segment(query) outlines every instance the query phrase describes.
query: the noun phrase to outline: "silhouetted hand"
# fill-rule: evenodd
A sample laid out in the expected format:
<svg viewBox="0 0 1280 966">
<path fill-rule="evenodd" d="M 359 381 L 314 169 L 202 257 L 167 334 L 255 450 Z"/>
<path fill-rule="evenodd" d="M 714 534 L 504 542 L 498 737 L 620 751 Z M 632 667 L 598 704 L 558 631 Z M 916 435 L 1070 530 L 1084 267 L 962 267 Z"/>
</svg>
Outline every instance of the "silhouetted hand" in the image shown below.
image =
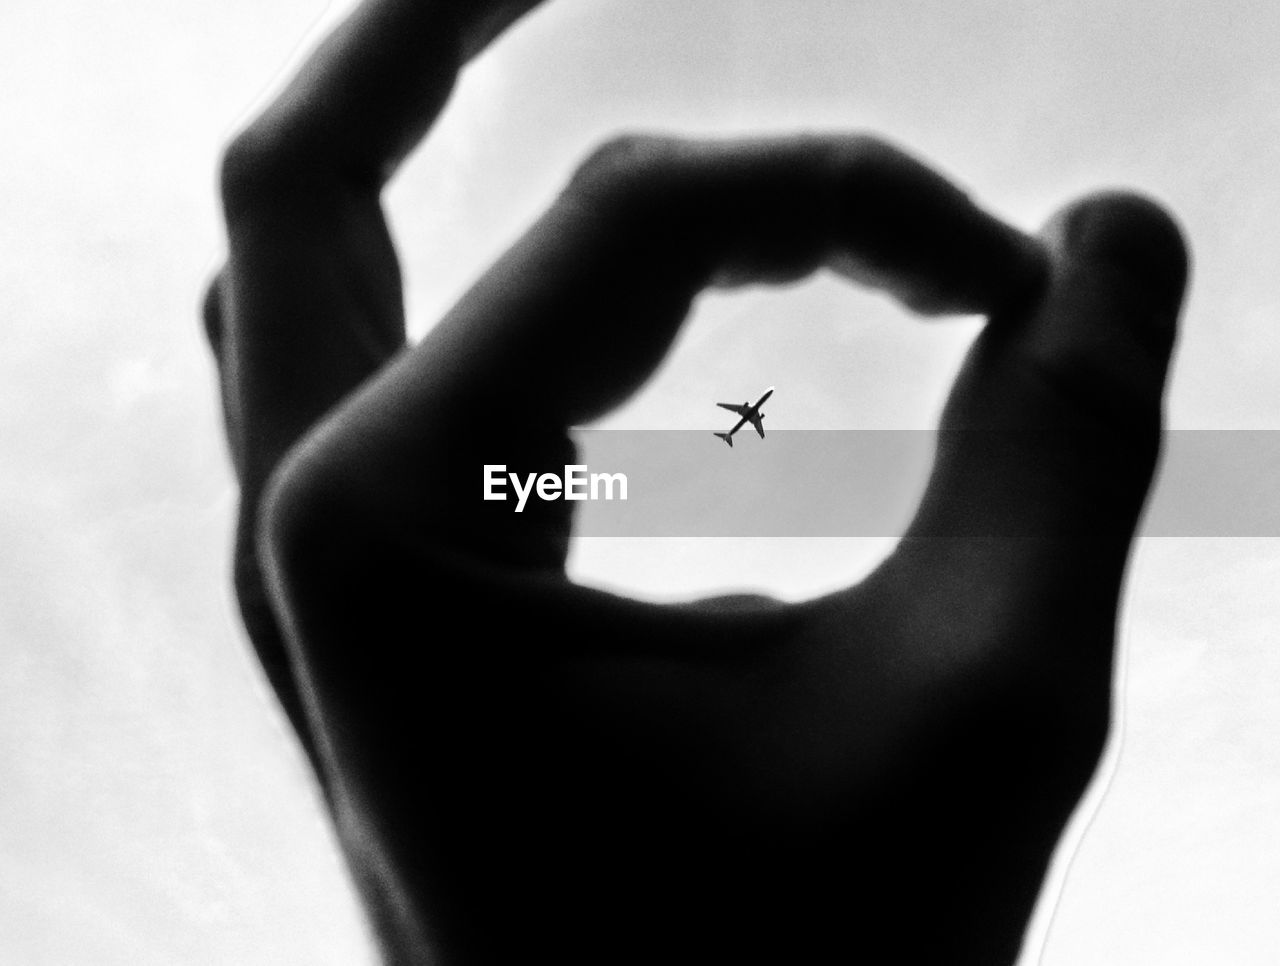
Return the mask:
<svg viewBox="0 0 1280 966">
<path fill-rule="evenodd" d="M 1187 270 L 1180 231 L 1156 205 L 1132 195 L 1102 194 L 1069 204 L 1034 238 L 997 222 L 929 169 L 884 143 L 858 135 L 699 143 L 656 137 L 620 137 L 589 157 L 551 208 L 416 347 L 406 348 L 397 260 L 379 206 L 380 189 L 441 108 L 462 63 L 535 2 L 504 4 L 369 0 L 317 51 L 288 89 L 226 151 L 223 187 L 231 254 L 205 305 L 243 497 L 235 573 L 246 626 L 313 763 L 389 962 L 512 963 L 543 955 L 559 963 L 1011 963 L 1059 833 L 1091 775 L 1107 734 L 1117 601 L 1129 546 L 1158 455 L 1162 389 Z M 919 312 L 988 314 L 945 410 L 938 456 L 921 512 L 893 554 L 859 586 L 797 605 L 739 598 L 660 607 L 573 585 L 564 575 L 570 504 L 531 501 L 522 515 L 479 498 L 482 464 L 555 471 L 574 461 L 568 429 L 624 401 L 662 360 L 695 295 L 707 285 L 799 278 L 824 267 L 884 288 Z M 492 434 L 518 409 L 520 433 Z"/>
</svg>

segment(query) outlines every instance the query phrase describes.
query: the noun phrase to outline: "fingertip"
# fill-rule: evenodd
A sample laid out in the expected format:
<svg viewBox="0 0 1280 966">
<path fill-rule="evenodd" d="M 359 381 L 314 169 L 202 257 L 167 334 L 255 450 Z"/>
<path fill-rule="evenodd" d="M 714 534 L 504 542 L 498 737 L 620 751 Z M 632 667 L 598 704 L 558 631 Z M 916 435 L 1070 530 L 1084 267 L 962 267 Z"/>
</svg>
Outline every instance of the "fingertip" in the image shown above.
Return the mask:
<svg viewBox="0 0 1280 966">
<path fill-rule="evenodd" d="M 1068 206 L 1052 219 L 1046 231 L 1051 247 L 1057 247 L 1065 256 L 1091 268 L 1105 268 L 1118 273 L 1139 289 L 1154 310 L 1148 317 L 1157 328 L 1171 330 L 1184 296 L 1190 269 L 1189 245 L 1179 223 L 1164 206 L 1147 196 L 1127 191 L 1105 191 L 1095 193 Z"/>
</svg>

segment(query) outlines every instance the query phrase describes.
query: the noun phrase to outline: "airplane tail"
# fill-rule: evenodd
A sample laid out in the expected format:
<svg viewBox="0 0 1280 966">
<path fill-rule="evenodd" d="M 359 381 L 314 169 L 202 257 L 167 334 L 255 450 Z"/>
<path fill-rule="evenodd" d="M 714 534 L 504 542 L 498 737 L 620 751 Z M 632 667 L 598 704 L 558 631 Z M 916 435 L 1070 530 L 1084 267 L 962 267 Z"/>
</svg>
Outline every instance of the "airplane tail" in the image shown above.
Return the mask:
<svg viewBox="0 0 1280 966">
<path fill-rule="evenodd" d="M 731 448 L 733 445 L 732 434 L 728 433 L 724 433 L 716 432 L 714 435 L 726 441 L 726 442 Z"/>
</svg>

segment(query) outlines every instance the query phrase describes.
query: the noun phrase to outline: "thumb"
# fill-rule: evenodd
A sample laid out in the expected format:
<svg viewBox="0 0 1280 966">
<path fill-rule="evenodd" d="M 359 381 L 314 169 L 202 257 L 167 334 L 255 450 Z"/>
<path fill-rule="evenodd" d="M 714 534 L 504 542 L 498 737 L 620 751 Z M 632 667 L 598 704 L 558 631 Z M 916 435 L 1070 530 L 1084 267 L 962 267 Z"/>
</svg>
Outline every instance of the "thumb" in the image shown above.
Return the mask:
<svg viewBox="0 0 1280 966">
<path fill-rule="evenodd" d="M 934 473 L 912 531 L 922 535 L 956 534 L 1057 540 L 1062 537 L 1098 537 L 1124 553 L 1136 526 L 1156 465 L 1160 444 L 1162 396 L 1188 272 L 1188 255 L 1181 231 L 1168 213 L 1149 199 L 1126 193 L 1102 193 L 1074 202 L 1055 215 L 1038 235 L 1046 257 L 1043 284 L 1028 298 L 993 315 L 966 360 L 944 412 Z"/>
</svg>

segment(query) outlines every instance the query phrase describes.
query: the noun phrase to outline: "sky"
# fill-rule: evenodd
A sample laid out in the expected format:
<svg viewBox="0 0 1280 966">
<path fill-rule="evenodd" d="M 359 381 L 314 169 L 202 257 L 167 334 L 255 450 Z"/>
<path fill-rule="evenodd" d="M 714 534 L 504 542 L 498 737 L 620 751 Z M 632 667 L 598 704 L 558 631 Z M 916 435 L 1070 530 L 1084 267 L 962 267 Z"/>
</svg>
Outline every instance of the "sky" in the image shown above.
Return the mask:
<svg viewBox="0 0 1280 966">
<path fill-rule="evenodd" d="M 0 174 L 0 302 L 6 309 L 0 377 L 0 868 L 0 962 L 31 964 L 372 964 L 356 902 L 304 763 L 234 620 L 226 560 L 235 501 L 196 307 L 224 247 L 214 181 L 219 149 L 333 12 L 320 0 L 133 0 L 129 5 L 11 0 L 0 17 Z M 804 0 L 553 0 L 468 69 L 444 118 L 388 191 L 387 206 L 403 257 L 412 330 L 420 335 L 546 204 L 593 145 L 623 129 L 717 135 L 822 130 L 873 131 L 925 158 L 1010 222 L 1032 230 L 1068 199 L 1102 186 L 1135 186 L 1167 204 L 1191 238 L 1195 267 L 1166 409 L 1176 440 L 1227 440 L 1168 464 L 1152 510 L 1183 493 L 1233 494 L 1258 445 L 1235 430 L 1280 430 L 1280 201 L 1273 162 L 1280 148 L 1280 85 L 1274 69 L 1280 7 L 1259 2 L 1064 0 L 1037 3 Z M 1153 523 L 1136 547 L 1126 585 L 1116 685 L 1116 729 L 1103 766 L 1060 849 L 1021 964 L 1270 963 L 1280 942 L 1280 760 L 1279 537 L 1246 513 L 1192 537 Z M 915 321 L 883 298 L 820 277 L 786 289 L 703 296 L 665 367 L 605 428 L 723 429 L 714 401 L 746 399 L 775 384 L 768 424 L 778 429 L 929 429 L 978 320 Z M 744 585 L 799 599 L 856 580 L 892 543 L 871 538 L 580 539 L 570 561 L 576 578 L 660 600 Z"/>
</svg>

